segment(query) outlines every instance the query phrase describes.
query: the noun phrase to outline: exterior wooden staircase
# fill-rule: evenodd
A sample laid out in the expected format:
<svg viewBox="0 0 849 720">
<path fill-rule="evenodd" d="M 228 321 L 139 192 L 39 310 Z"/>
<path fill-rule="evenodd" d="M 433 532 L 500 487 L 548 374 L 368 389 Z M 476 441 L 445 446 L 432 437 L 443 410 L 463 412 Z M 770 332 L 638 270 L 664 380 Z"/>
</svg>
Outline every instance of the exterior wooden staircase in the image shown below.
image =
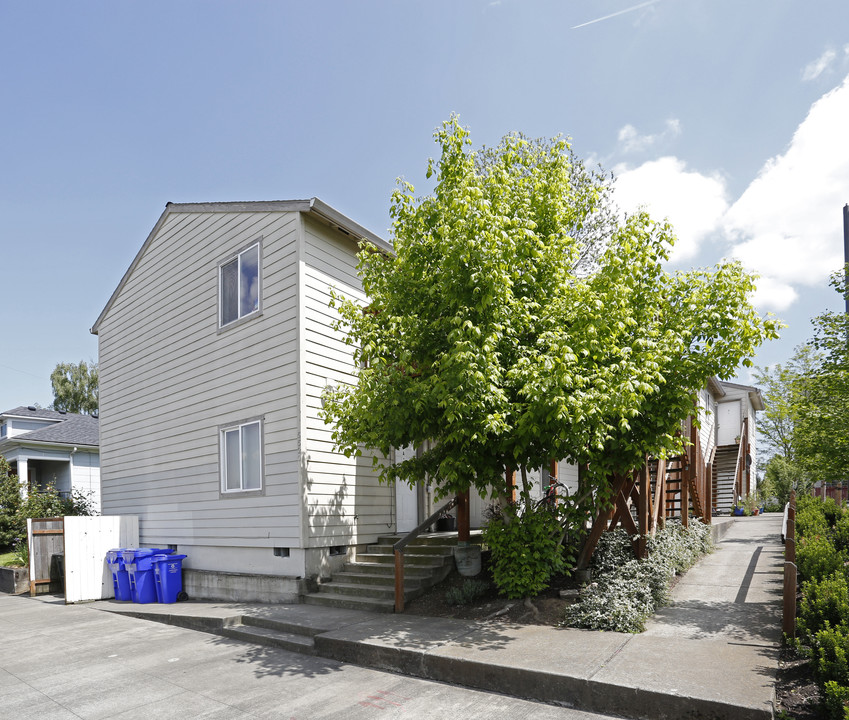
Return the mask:
<svg viewBox="0 0 849 720">
<path fill-rule="evenodd" d="M 379 536 L 377 544 L 367 546 L 367 553 L 358 553 L 356 562 L 346 562 L 341 573 L 335 573 L 331 581 L 320 583 L 318 592 L 305 595 L 302 599 L 308 604 L 383 612 L 394 612 L 395 561 L 393 545 L 404 536 L 399 534 Z M 457 543 L 457 532 L 421 534 L 406 547 L 406 565 L 404 576 L 404 600 L 414 599 L 445 578 L 454 567 L 453 551 Z M 480 533 L 472 531 L 471 542 L 480 543 Z"/>
<path fill-rule="evenodd" d="M 712 478 L 713 486 L 714 508 L 717 513 L 730 514 L 735 503 L 734 491 L 739 445 L 723 445 L 717 448 Z"/>
</svg>

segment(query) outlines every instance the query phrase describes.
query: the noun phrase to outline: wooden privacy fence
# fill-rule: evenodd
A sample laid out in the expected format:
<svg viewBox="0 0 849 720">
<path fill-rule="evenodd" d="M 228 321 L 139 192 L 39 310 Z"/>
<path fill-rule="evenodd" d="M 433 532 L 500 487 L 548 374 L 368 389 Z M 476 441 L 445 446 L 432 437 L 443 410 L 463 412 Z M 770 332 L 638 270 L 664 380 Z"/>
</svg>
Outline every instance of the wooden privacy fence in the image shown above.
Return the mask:
<svg viewBox="0 0 849 720">
<path fill-rule="evenodd" d="M 27 520 L 29 551 L 30 596 L 38 595 L 40 590 L 50 593 L 64 593 L 64 520 L 61 516 L 52 518 L 33 518 Z"/>
</svg>

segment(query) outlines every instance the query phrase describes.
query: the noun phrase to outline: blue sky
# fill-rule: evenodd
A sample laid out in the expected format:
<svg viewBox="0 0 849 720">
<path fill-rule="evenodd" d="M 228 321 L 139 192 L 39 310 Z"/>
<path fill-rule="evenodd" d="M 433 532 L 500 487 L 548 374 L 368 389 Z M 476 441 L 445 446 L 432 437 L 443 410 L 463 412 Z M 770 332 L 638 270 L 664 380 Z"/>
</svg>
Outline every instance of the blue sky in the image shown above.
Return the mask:
<svg viewBox="0 0 849 720">
<path fill-rule="evenodd" d="M 143 3 L 0 0 L 0 233 L 4 351 L 0 357 L 0 409 L 53 401 L 48 376 L 57 362 L 97 359 L 97 341 L 88 332 L 167 202 L 321 198 L 363 225 L 389 238 L 389 196 L 399 175 L 423 190 L 427 158 L 435 154 L 432 131 L 454 111 L 471 130 L 474 145 L 492 145 L 514 129 L 532 136 L 571 135 L 576 153 L 617 173 L 617 203 L 626 210 L 645 203 L 657 217 L 669 216 L 680 234 L 676 266 L 712 265 L 724 257 L 737 257 L 763 276 L 757 298 L 758 308 L 778 314 L 789 325 L 781 339 L 762 348 L 757 363 L 783 362 L 810 333 L 809 317 L 843 304 L 827 286 L 827 276 L 842 264 L 842 208 L 849 198 L 849 2 L 833 0 L 810 3 L 787 0 L 570 0 L 381 0 L 328 2 L 147 0 Z"/>
</svg>

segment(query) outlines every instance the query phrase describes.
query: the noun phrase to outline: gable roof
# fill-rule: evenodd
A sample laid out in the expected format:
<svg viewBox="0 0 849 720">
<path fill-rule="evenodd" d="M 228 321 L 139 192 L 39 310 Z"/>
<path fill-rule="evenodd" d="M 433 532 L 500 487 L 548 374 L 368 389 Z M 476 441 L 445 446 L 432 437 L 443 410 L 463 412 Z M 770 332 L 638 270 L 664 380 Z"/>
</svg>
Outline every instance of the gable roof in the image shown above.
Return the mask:
<svg viewBox="0 0 849 720">
<path fill-rule="evenodd" d="M 46 420 L 54 421 L 49 426 L 3 439 L 3 443 L 15 444 L 30 443 L 60 444 L 72 446 L 80 446 L 99 447 L 99 422 L 98 418 L 86 415 L 34 408 L 27 406 L 21 406 L 12 410 L 0 413 L 0 418 L 16 418 Z"/>
<path fill-rule="evenodd" d="M 745 391 L 748 395 L 749 400 L 754 410 L 759 411 L 765 411 L 765 406 L 763 396 L 761 390 L 754 386 L 741 384 L 725 381 L 719 381 L 724 388 L 730 388 L 736 390 L 740 390 Z"/>
<path fill-rule="evenodd" d="M 384 252 L 393 253 L 392 245 L 316 197 L 306 200 L 191 203 L 167 203 L 165 209 L 92 327 L 89 331 L 97 336 L 100 325 L 140 261 L 146 250 L 158 233 L 168 216 L 173 213 L 214 213 L 237 212 L 297 212 L 310 214 L 356 240 L 365 240 Z"/>
</svg>

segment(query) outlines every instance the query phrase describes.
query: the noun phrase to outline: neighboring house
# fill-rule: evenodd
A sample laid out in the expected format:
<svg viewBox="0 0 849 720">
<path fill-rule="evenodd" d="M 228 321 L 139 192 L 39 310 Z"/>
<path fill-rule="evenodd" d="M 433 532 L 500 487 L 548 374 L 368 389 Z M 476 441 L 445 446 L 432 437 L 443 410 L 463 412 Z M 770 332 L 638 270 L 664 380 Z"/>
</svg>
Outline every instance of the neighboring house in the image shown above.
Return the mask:
<svg viewBox="0 0 849 720">
<path fill-rule="evenodd" d="M 379 483 L 369 454 L 349 459 L 334 451 L 330 428 L 319 418 L 323 389 L 356 380 L 352 354 L 343 333 L 331 327 L 338 314 L 329 307 L 331 287 L 345 296 L 364 300 L 355 264 L 360 239 L 383 251 L 391 252 L 391 245 L 316 198 L 301 201 L 193 204 L 168 204 L 93 327 L 99 338 L 99 378 L 104 514 L 137 515 L 142 545 L 173 545 L 186 554 L 187 592 L 196 597 L 228 596 L 223 584 L 241 583 L 240 597 L 294 599 L 304 591 L 303 578 L 327 577 L 350 556 L 395 526 L 395 488 Z"/>
<path fill-rule="evenodd" d="M 69 497 L 74 489 L 90 497 L 93 509 L 100 510 L 100 492 L 99 430 L 97 417 L 22 406 L 0 414 L 0 452 L 10 464 L 14 473 L 25 482 L 28 493 L 42 491 L 52 484 L 63 497 Z"/>
</svg>

